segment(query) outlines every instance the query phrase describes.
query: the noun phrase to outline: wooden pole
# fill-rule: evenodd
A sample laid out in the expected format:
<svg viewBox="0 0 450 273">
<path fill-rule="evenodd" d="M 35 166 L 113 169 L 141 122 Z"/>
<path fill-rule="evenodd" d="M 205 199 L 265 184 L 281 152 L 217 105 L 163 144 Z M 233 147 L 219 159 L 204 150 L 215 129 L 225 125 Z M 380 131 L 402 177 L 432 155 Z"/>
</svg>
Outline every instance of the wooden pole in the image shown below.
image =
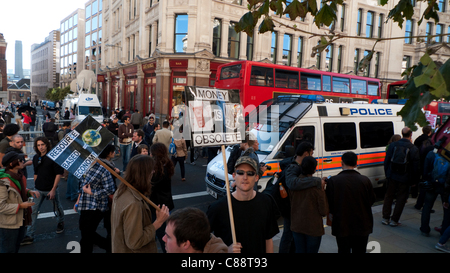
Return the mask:
<svg viewBox="0 0 450 273">
<path fill-rule="evenodd" d="M 220 146 L 222 149 L 223 163 L 225 174 L 225 179 L 227 198 L 229 214 L 231 229 L 233 244 L 237 243 L 235 231 L 234 219 L 231 200 L 231 195 L 229 182 L 228 175 L 227 162 L 226 158 L 225 145 Z"/>
<path fill-rule="evenodd" d="M 160 211 L 160 208 L 156 205 L 144 195 L 140 192 L 137 190 L 122 177 L 113 170 L 106 164 L 104 162 L 97 158 L 96 161 L 101 165 L 104 167 L 112 174 L 128 187 L 133 190 L 137 192 L 145 201 L 158 211 Z"/>
</svg>

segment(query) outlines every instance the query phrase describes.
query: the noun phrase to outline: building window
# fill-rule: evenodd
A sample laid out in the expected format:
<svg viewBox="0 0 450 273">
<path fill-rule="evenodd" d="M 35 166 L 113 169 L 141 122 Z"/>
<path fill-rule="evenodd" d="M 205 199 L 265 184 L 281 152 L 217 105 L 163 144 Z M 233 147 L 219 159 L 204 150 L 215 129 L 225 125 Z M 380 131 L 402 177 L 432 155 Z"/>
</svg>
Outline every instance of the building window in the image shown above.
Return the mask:
<svg viewBox="0 0 450 273">
<path fill-rule="evenodd" d="M 450 35 L 448 36 L 447 37 L 447 43 L 450 43 Z M 448 33 L 450 34 L 450 27 L 449 25 L 447 32 Z"/>
<path fill-rule="evenodd" d="M 320 70 L 321 68 L 321 53 L 317 53 L 316 56 L 316 68 Z M 319 45 L 320 43 L 320 39 L 318 43 Z"/>
<path fill-rule="evenodd" d="M 234 27 L 236 23 L 234 22 L 230 22 L 229 27 L 228 47 L 228 57 L 230 58 L 239 59 L 240 49 L 240 33 L 236 32 Z"/>
<path fill-rule="evenodd" d="M 174 50 L 175 53 L 186 52 L 188 36 L 188 15 L 186 14 L 176 14 L 175 19 Z"/>
<path fill-rule="evenodd" d="M 367 13 L 366 31 L 366 37 L 368 38 L 372 38 L 373 36 L 373 29 L 374 17 L 374 13 L 370 11 L 368 12 Z"/>
<path fill-rule="evenodd" d="M 411 56 L 403 56 L 402 67 L 401 72 L 403 75 L 403 72 L 411 66 Z"/>
<path fill-rule="evenodd" d="M 359 54 L 360 50 L 359 49 L 355 49 L 354 60 L 354 72 L 356 76 L 358 74 L 359 58 Z"/>
<path fill-rule="evenodd" d="M 282 61 L 284 65 L 286 65 L 290 66 L 291 64 L 292 45 L 292 35 L 288 34 L 284 34 L 283 41 L 283 50 Z"/>
<path fill-rule="evenodd" d="M 439 11 L 441 12 L 445 12 L 446 7 L 445 4 L 446 0 L 439 0 L 438 7 L 439 7 Z"/>
<path fill-rule="evenodd" d="M 344 3 L 341 7 L 341 12 L 340 25 L 341 31 L 344 31 L 345 21 L 345 12 L 346 6 Z"/>
<path fill-rule="evenodd" d="M 375 66 L 374 77 L 377 78 L 378 78 L 379 74 L 380 56 L 380 52 L 377 52 L 375 56 Z"/>
<path fill-rule="evenodd" d="M 338 57 L 337 62 L 338 60 L 337 68 L 337 72 L 340 73 L 341 73 L 342 69 L 342 58 L 343 50 L 343 46 L 341 46 L 343 45 L 339 46 L 338 51 Z"/>
<path fill-rule="evenodd" d="M 370 76 L 370 70 L 371 62 L 369 62 L 364 71 L 363 76 L 368 77 Z M 365 57 L 372 51 L 365 50 L 364 53 L 364 57 Z"/>
<path fill-rule="evenodd" d="M 328 46 L 326 52 L 326 64 L 325 62 L 326 67 L 326 71 L 332 72 L 333 60 L 333 54 L 334 46 L 332 44 Z"/>
<path fill-rule="evenodd" d="M 222 30 L 221 25 L 222 27 L 222 21 L 219 19 L 214 19 L 213 28 L 213 36 L 212 51 L 215 56 L 220 56 L 220 52 L 221 38 Z"/>
<path fill-rule="evenodd" d="M 362 14 L 362 9 L 359 9 L 358 11 L 357 18 L 356 33 L 357 35 L 361 35 L 361 30 Z"/>
<path fill-rule="evenodd" d="M 302 67 L 303 53 L 303 37 L 299 37 L 298 42 L 297 59 L 297 65 L 298 67 Z"/>
<path fill-rule="evenodd" d="M 436 24 L 436 35 L 439 35 L 443 33 L 443 26 L 442 24 L 438 24 L 437 26 Z M 442 36 L 436 36 L 435 38 L 435 42 L 440 43 L 442 42 Z"/>
<path fill-rule="evenodd" d="M 276 63 L 277 59 L 276 60 L 277 52 L 277 48 L 278 32 L 274 31 L 275 32 L 272 32 L 271 50 L 271 59 L 272 63 Z"/>
<path fill-rule="evenodd" d="M 413 21 L 411 20 L 407 20 L 405 26 L 405 43 L 407 44 L 411 44 L 412 42 L 413 30 Z"/>
<path fill-rule="evenodd" d="M 383 25 L 384 21 L 384 16 L 383 14 L 379 14 L 378 27 L 377 36 L 378 38 L 382 38 Z"/>
<path fill-rule="evenodd" d="M 427 37 L 425 39 L 426 43 L 430 43 L 431 40 L 428 39 L 428 36 L 431 35 L 432 35 L 433 29 L 433 23 L 429 22 L 428 22 L 426 26 L 426 35 Z"/>
<path fill-rule="evenodd" d="M 149 27 L 149 37 L 148 35 L 149 39 L 148 50 L 149 54 L 148 56 L 150 57 L 152 53 L 152 29 L 153 31 L 151 24 Z"/>
<path fill-rule="evenodd" d="M 254 38 L 247 35 L 247 45 L 246 52 L 247 60 L 251 61 L 252 59 L 253 61 L 253 52 L 254 42 Z"/>
</svg>

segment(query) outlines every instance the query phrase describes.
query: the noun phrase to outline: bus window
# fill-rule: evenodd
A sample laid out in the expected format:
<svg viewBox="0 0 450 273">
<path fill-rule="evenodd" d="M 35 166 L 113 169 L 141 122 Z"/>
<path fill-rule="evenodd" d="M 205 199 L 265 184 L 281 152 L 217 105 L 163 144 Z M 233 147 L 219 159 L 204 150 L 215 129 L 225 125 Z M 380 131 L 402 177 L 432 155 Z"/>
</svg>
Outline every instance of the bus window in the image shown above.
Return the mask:
<svg viewBox="0 0 450 273">
<path fill-rule="evenodd" d="M 333 92 L 346 93 L 350 93 L 350 84 L 349 79 L 345 78 L 335 77 L 333 77 Z"/>
<path fill-rule="evenodd" d="M 308 90 L 321 91 L 321 75 L 319 74 L 301 73 L 301 89 L 304 90 Z"/>
<path fill-rule="evenodd" d="M 356 127 L 354 123 L 324 123 L 325 149 L 327 151 L 332 151 L 351 150 L 357 148 Z"/>
<path fill-rule="evenodd" d="M 351 80 L 352 84 L 352 87 L 351 85 L 352 91 L 351 89 L 352 94 L 366 95 L 367 91 L 367 82 L 362 80 L 358 80 L 353 79 Z"/>
<path fill-rule="evenodd" d="M 299 81 L 298 72 L 285 70 L 276 69 L 275 78 L 275 87 L 284 88 L 298 89 L 299 85 L 298 84 Z"/>
<path fill-rule="evenodd" d="M 263 67 L 253 66 L 251 72 L 251 78 L 250 85 L 273 87 L 273 68 L 267 68 Z"/>
<path fill-rule="evenodd" d="M 378 96 L 379 86 L 379 84 L 375 82 L 369 82 L 368 87 L 368 95 L 373 96 Z"/>
<path fill-rule="evenodd" d="M 221 70 L 220 79 L 223 80 L 235 78 L 239 78 L 240 73 L 241 69 L 241 64 L 239 64 L 237 65 L 227 66 L 222 68 Z"/>
<path fill-rule="evenodd" d="M 325 91 L 331 91 L 331 76 L 323 76 L 323 86 L 322 90 Z"/>
<path fill-rule="evenodd" d="M 360 122 L 359 126 L 360 130 L 361 148 L 366 148 L 385 147 L 388 143 L 391 137 L 394 133 L 393 122 Z"/>
</svg>

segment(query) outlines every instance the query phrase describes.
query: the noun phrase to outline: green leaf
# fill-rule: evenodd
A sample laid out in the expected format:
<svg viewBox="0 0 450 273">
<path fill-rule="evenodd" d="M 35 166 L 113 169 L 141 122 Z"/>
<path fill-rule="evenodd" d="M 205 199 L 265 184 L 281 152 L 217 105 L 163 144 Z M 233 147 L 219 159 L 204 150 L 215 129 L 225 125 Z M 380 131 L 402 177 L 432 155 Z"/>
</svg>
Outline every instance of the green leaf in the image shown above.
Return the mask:
<svg viewBox="0 0 450 273">
<path fill-rule="evenodd" d="M 397 22 L 400 28 L 402 28 L 402 25 L 404 21 L 404 17 L 410 21 L 414 13 L 414 8 L 411 3 L 411 0 L 400 0 L 394 8 L 389 12 L 388 19 L 392 19 L 393 21 Z"/>
<path fill-rule="evenodd" d="M 266 17 L 261 23 L 259 27 L 259 33 L 264 33 L 268 31 L 274 32 L 274 24 L 272 20 L 270 18 Z"/>
<path fill-rule="evenodd" d="M 311 14 L 311 15 L 315 16 L 317 13 L 317 4 L 316 0 L 307 0 L 308 6 L 308 10 Z"/>
<path fill-rule="evenodd" d="M 448 92 L 450 93 L 450 59 L 448 59 L 439 69 L 439 70 L 442 76 L 443 75 L 445 83 L 446 83 L 447 91 Z M 447 95 L 443 97 L 443 98 L 448 101 L 450 99 L 450 95 Z"/>
<path fill-rule="evenodd" d="M 245 32 L 251 37 L 253 37 L 254 31 L 258 19 L 257 17 L 255 21 L 254 14 L 251 13 L 253 12 L 247 12 L 247 13 L 243 15 L 237 24 L 235 24 L 235 28 L 234 26 L 236 32 L 244 31 Z"/>
<path fill-rule="evenodd" d="M 288 14 L 290 19 L 293 20 L 294 20 L 298 17 L 304 18 L 305 16 L 306 18 L 307 10 L 307 3 L 305 2 L 300 3 L 298 0 L 293 0 L 286 8 L 284 12 L 284 14 Z"/>
<path fill-rule="evenodd" d="M 272 0 L 271 2 L 270 0 L 270 5 L 269 5 L 271 10 L 273 11 L 278 15 L 280 15 L 280 18 L 283 14 L 283 2 L 285 2 L 285 0 Z"/>
<path fill-rule="evenodd" d="M 320 26 L 322 23 L 327 26 L 330 26 L 332 22 L 336 20 L 337 19 L 335 10 L 328 5 L 326 4 L 325 3 L 316 15 L 314 21 L 317 27 L 321 27 Z"/>
<path fill-rule="evenodd" d="M 416 87 L 419 87 L 423 85 L 428 85 L 430 88 L 429 92 L 437 98 L 445 97 L 450 95 L 447 89 L 447 86 L 443 76 L 437 68 L 434 62 L 428 54 L 426 54 L 421 57 L 420 61 L 424 66 L 422 75 L 415 77 L 414 80 Z"/>
</svg>

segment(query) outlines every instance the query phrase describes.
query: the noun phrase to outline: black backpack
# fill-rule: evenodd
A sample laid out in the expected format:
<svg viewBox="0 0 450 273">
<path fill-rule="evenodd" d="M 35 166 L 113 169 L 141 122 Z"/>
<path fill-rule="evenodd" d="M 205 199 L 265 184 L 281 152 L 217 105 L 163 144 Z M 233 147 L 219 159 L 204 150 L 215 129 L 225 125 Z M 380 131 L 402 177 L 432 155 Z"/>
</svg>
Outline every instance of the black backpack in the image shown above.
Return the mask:
<svg viewBox="0 0 450 273">
<path fill-rule="evenodd" d="M 397 142 L 394 148 L 393 153 L 390 164 L 391 168 L 391 172 L 399 174 L 406 174 L 406 173 L 408 169 L 409 158 L 409 154 L 411 146 L 402 145 L 398 145 Z M 412 142 L 411 145 L 413 145 Z"/>
</svg>

